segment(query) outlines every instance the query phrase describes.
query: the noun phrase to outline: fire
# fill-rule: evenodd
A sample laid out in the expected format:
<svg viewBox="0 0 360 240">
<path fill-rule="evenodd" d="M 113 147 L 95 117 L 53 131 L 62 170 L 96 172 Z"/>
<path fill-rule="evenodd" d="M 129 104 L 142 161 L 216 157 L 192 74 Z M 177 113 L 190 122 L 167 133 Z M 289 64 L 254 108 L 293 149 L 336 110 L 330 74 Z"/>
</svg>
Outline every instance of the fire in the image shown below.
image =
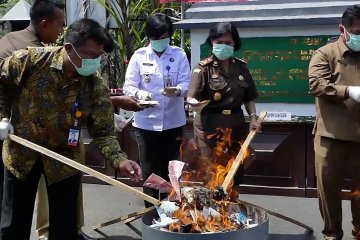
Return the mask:
<svg viewBox="0 0 360 240">
<path fill-rule="evenodd" d="M 207 166 L 200 169 L 196 169 L 195 173 L 190 171 L 182 175 L 182 180 L 193 180 L 206 182 L 205 188 L 201 189 L 195 194 L 198 199 L 194 200 L 195 203 L 190 203 L 183 199 L 179 210 L 175 212 L 174 217 L 180 221 L 170 224 L 169 230 L 176 232 L 190 232 L 194 233 L 227 231 L 232 230 L 239 229 L 239 224 L 231 218 L 228 209 L 230 202 L 230 198 L 219 200 L 211 199 L 207 201 L 210 197 L 207 195 L 210 191 L 213 195 L 224 181 L 226 176 L 237 156 L 241 143 L 233 142 L 231 137 L 232 133 L 232 129 L 217 129 L 216 133 L 208 136 L 208 139 L 216 140 L 216 145 L 212 152 L 211 156 L 202 160 L 202 166 Z M 189 158 L 196 149 L 194 142 L 185 141 L 180 148 L 181 159 L 189 164 Z M 229 196 L 233 186 L 233 181 L 228 190 Z M 199 173 L 205 171 L 205 173 L 201 180 Z M 244 160 L 250 155 L 247 149 Z M 201 206 L 197 204 L 202 201 Z M 190 155 L 188 151 L 192 152 Z"/>
</svg>

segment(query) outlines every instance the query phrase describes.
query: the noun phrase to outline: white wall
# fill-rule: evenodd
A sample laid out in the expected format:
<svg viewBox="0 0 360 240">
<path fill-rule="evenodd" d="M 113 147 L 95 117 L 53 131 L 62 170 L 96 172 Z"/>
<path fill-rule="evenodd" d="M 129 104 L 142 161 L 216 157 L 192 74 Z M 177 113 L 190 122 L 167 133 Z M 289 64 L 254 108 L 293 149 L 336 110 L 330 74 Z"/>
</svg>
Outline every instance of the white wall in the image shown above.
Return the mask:
<svg viewBox="0 0 360 240">
<path fill-rule="evenodd" d="M 338 34 L 338 25 L 329 25 L 327 26 L 313 26 L 281 27 L 255 28 L 239 28 L 238 30 L 241 38 L 262 37 L 275 37 L 298 36 L 306 36 L 329 35 L 334 35 Z M 275 103 L 257 103 L 257 112 L 264 111 L 290 111 L 293 115 L 306 116 L 316 116 L 315 108 L 314 104 L 297 104 Z M 191 63 L 192 69 L 200 60 L 200 47 L 205 41 L 208 35 L 208 29 L 195 29 L 191 31 Z"/>
</svg>

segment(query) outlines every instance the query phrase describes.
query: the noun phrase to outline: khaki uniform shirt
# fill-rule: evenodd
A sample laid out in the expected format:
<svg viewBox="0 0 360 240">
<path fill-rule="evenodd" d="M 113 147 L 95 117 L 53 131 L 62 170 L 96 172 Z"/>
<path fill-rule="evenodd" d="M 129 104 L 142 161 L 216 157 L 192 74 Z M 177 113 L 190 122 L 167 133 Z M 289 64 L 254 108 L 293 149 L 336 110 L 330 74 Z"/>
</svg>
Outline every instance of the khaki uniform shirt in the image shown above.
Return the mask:
<svg viewBox="0 0 360 240">
<path fill-rule="evenodd" d="M 330 43 L 322 47 L 315 52 L 310 62 L 309 69 L 309 83 L 312 94 L 316 96 L 316 109 L 317 113 L 316 120 L 313 132 L 314 134 L 331 138 L 356 142 L 360 142 L 360 104 L 349 98 L 346 99 L 345 94 L 347 86 L 360 86 L 360 55 L 350 51 L 340 37 L 336 42 Z"/>
<path fill-rule="evenodd" d="M 79 147 L 72 148 L 67 146 L 69 130 L 74 125 L 75 117 L 72 110 L 77 99 L 81 102 L 79 109 L 85 116 L 88 126 L 89 132 L 104 155 L 114 168 L 117 168 L 120 161 L 127 158 L 122 151 L 114 134 L 113 111 L 108 89 L 102 79 L 96 75 L 68 80 L 63 77 L 64 47 L 46 47 L 36 48 L 30 47 L 26 50 L 17 51 L 10 57 L 5 59 L 0 66 L 1 75 L 0 86 L 0 118 L 8 117 L 11 112 L 11 122 L 14 127 L 16 135 L 47 148 L 74 160 L 79 161 Z M 3 160 L 5 165 L 16 177 L 24 179 L 30 171 L 37 160 L 42 159 L 45 173 L 50 183 L 59 181 L 77 173 L 74 169 L 50 158 L 46 157 L 16 143 L 5 139 L 3 151 Z M 14 94 L 5 95 L 6 89 Z"/>
<path fill-rule="evenodd" d="M 4 37 L 0 39 L 0 62 L 7 57 L 11 55 L 14 51 L 26 48 L 27 46 L 40 47 L 44 45 L 40 42 L 40 41 L 34 28 L 31 24 L 30 26 L 23 30 L 7 33 Z"/>
<path fill-rule="evenodd" d="M 237 58 L 232 58 L 229 63 L 228 74 L 221 68 L 219 60 L 214 57 L 213 55 L 201 61 L 194 69 L 191 78 L 191 83 L 189 88 L 188 97 L 193 97 L 200 101 L 207 100 L 211 100 L 209 104 L 202 111 L 212 110 L 221 112 L 223 110 L 241 111 L 241 106 L 245 103 L 254 100 L 258 95 L 254 81 L 247 67 L 247 63 L 242 60 Z"/>
</svg>

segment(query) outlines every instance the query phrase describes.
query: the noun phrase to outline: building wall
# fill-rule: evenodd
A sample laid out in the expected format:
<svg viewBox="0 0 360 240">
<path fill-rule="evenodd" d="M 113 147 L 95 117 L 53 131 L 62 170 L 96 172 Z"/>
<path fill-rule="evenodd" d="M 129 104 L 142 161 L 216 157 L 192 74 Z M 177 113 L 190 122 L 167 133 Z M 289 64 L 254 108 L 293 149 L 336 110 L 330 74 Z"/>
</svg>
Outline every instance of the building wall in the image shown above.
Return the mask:
<svg viewBox="0 0 360 240">
<path fill-rule="evenodd" d="M 334 35 L 338 34 L 338 25 L 329 25 L 327 26 L 305 26 L 283 27 L 255 28 L 239 28 L 238 30 L 241 38 L 264 37 L 275 37 L 298 36 L 309 36 L 330 35 Z M 293 115 L 306 116 L 316 116 L 315 108 L 314 104 L 295 104 L 273 103 L 257 103 L 257 112 L 264 111 L 290 111 Z M 208 35 L 208 29 L 192 29 L 191 32 L 191 67 L 193 68 L 200 60 L 200 47 L 205 41 Z"/>
</svg>

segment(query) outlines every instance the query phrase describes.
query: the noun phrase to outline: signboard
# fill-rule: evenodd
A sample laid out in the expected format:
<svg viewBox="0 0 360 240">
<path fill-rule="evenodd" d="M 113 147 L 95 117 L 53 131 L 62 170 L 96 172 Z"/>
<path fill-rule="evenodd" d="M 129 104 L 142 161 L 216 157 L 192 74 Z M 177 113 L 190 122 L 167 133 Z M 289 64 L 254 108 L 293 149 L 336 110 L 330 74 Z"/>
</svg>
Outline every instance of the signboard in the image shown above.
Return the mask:
<svg viewBox="0 0 360 240">
<path fill-rule="evenodd" d="M 291 112 L 267 112 L 266 116 L 264 120 L 265 121 L 291 121 Z"/>
<path fill-rule="evenodd" d="M 247 38 L 242 38 L 242 47 L 239 52 L 234 53 L 236 56 L 248 62 L 249 69 L 255 81 L 259 95 L 257 102 L 276 103 L 314 103 L 314 97 L 309 93 L 308 76 L 308 67 L 311 57 L 316 49 L 326 44 L 331 36 L 313 36 L 309 37 L 299 36 L 293 36 L 289 37 L 269 37 Z M 210 55 L 211 49 L 205 42 L 201 47 L 201 59 L 205 58 Z"/>
</svg>

